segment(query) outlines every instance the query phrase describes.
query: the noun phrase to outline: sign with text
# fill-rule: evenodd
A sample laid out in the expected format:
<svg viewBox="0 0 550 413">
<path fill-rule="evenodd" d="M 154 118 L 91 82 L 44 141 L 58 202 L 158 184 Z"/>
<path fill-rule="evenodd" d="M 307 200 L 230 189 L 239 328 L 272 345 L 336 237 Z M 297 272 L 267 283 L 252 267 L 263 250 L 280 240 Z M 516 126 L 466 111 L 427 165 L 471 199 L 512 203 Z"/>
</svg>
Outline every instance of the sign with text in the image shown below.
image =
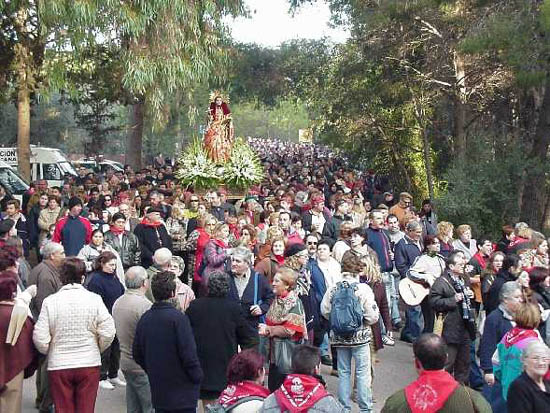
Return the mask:
<svg viewBox="0 0 550 413">
<path fill-rule="evenodd" d="M 0 148 L 0 160 L 1 160 L 9 164 L 17 164 L 18 161 L 17 150 L 16 148 Z"/>
</svg>

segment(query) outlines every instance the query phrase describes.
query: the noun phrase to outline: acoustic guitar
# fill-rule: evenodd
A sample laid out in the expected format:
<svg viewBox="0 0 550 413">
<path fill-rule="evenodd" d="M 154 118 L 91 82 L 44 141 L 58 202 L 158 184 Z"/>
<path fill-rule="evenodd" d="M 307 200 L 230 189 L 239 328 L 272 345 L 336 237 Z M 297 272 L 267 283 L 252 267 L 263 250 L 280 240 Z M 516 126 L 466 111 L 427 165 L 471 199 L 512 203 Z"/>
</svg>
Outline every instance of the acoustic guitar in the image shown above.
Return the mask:
<svg viewBox="0 0 550 413">
<path fill-rule="evenodd" d="M 414 281 L 407 277 L 401 280 L 398 287 L 399 293 L 405 303 L 410 306 L 416 306 L 420 304 L 429 293 L 430 289 L 426 287 L 420 283 Z"/>
</svg>

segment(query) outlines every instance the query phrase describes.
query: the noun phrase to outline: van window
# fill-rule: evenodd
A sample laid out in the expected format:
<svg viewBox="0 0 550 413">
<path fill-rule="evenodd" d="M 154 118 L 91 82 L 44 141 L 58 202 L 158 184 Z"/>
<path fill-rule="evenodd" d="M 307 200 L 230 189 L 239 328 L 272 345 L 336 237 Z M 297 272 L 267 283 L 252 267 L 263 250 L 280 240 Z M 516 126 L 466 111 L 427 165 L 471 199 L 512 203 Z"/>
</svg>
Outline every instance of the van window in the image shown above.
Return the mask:
<svg viewBox="0 0 550 413">
<path fill-rule="evenodd" d="M 12 194 L 21 194 L 28 189 L 28 185 L 15 173 L 11 169 L 5 168 L 0 168 L 0 182 L 4 187 L 8 191 Z"/>
<path fill-rule="evenodd" d="M 53 163 L 54 164 L 47 164 L 45 163 L 42 165 L 43 169 L 43 179 L 48 180 L 61 180 L 63 179 L 63 175 L 57 164 Z"/>
</svg>

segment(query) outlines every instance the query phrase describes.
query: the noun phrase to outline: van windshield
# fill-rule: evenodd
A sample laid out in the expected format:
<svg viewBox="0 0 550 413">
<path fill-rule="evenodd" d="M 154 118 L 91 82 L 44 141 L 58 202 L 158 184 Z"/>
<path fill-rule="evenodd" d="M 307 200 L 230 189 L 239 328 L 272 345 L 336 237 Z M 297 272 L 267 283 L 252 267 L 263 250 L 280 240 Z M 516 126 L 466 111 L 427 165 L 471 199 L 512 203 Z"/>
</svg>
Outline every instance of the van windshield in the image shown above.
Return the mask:
<svg viewBox="0 0 550 413">
<path fill-rule="evenodd" d="M 21 194 L 28 189 L 28 186 L 22 178 L 17 175 L 14 171 L 8 168 L 0 168 L 0 182 L 4 187 L 8 191 L 13 195 L 17 195 Z"/>
<path fill-rule="evenodd" d="M 64 174 L 67 173 L 72 174 L 70 175 L 76 176 L 77 174 L 73 166 L 68 162 L 60 162 L 59 165 Z"/>
</svg>

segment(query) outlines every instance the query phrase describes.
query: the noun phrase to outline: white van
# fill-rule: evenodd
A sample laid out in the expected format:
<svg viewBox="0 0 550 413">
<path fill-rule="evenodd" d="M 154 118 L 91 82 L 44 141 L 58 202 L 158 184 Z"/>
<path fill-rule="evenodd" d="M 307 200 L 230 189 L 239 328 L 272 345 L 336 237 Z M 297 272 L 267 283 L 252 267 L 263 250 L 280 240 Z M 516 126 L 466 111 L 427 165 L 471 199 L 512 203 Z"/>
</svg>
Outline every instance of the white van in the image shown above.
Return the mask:
<svg viewBox="0 0 550 413">
<path fill-rule="evenodd" d="M 2 185 L 7 193 L 22 202 L 22 197 L 23 193 L 29 189 L 29 185 L 11 166 L 4 162 L 0 160 L 0 185 Z"/>
<path fill-rule="evenodd" d="M 58 149 L 31 145 L 31 181 L 42 179 L 47 181 L 49 186 L 62 186 L 65 174 L 78 176 L 74 168 L 62 151 Z M 0 159 L 15 168 L 18 166 L 17 148 L 0 148 Z"/>
</svg>

